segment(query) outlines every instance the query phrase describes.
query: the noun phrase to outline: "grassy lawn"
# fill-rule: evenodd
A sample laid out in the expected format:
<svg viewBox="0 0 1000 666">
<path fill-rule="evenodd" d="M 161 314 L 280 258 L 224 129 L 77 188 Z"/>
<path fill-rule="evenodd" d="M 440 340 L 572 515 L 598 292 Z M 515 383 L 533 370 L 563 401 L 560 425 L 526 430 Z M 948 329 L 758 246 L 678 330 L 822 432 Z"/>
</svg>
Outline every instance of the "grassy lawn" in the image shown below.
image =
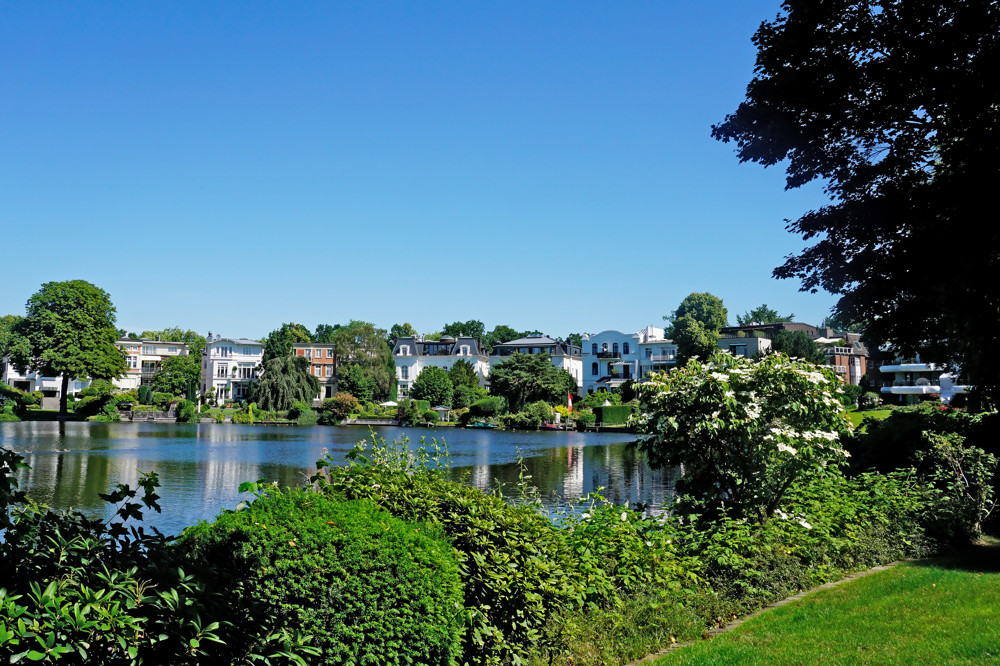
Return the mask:
<svg viewBox="0 0 1000 666">
<path fill-rule="evenodd" d="M 767 612 L 716 638 L 674 651 L 655 663 L 659 665 L 686 664 L 969 664 L 1000 663 L 1000 545 L 995 540 L 961 555 L 909 563 L 825 590 Z"/>
<path fill-rule="evenodd" d="M 847 413 L 854 427 L 858 428 L 866 417 L 878 420 L 882 420 L 888 417 L 892 410 L 871 410 L 867 411 L 851 411 Z"/>
</svg>

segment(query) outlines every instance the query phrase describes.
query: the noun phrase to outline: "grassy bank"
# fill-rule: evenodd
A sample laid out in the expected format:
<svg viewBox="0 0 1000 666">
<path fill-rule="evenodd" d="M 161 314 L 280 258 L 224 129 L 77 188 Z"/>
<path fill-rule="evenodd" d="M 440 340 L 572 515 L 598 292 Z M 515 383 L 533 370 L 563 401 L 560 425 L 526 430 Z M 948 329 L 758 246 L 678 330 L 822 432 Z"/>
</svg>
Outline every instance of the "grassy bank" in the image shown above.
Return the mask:
<svg viewBox="0 0 1000 666">
<path fill-rule="evenodd" d="M 692 664 L 976 664 L 1000 661 L 1000 606 L 995 602 L 1000 588 L 1000 543 L 993 541 L 958 555 L 908 563 L 830 589 L 826 589 L 765 613 L 716 638 L 678 649 L 655 663 L 662 665 Z"/>
</svg>

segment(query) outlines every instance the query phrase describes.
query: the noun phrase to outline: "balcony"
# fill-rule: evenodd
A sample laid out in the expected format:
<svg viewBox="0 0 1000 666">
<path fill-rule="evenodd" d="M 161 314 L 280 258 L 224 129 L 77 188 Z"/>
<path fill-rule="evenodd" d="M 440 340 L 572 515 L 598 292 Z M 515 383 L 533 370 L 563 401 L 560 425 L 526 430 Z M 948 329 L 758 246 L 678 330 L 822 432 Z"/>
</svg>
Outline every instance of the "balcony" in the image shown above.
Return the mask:
<svg viewBox="0 0 1000 666">
<path fill-rule="evenodd" d="M 883 373 L 906 372 L 931 372 L 945 369 L 941 365 L 932 363 L 903 363 L 901 364 L 889 364 L 880 366 L 879 370 Z"/>
<path fill-rule="evenodd" d="M 827 356 L 844 355 L 844 356 L 853 354 L 853 349 L 850 347 L 845 347 L 835 346 L 833 347 L 827 347 L 825 351 Z"/>
<path fill-rule="evenodd" d="M 831 366 L 836 374 L 840 375 L 847 374 L 849 368 L 845 365 L 835 365 Z"/>
<path fill-rule="evenodd" d="M 655 363 L 671 363 L 676 361 L 676 356 L 673 354 L 667 354 L 665 355 L 653 355 L 644 359 L 648 362 Z"/>
<path fill-rule="evenodd" d="M 620 359 L 621 355 L 620 352 L 612 351 L 603 351 L 593 355 L 600 359 Z"/>
</svg>

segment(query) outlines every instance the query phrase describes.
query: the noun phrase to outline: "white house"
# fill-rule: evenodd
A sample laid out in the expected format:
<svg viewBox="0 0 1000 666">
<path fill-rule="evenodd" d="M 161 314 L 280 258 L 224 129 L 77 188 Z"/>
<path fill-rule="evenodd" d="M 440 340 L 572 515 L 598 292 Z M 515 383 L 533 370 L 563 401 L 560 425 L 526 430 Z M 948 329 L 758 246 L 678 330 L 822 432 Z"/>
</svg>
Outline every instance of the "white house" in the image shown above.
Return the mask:
<svg viewBox="0 0 1000 666">
<path fill-rule="evenodd" d="M 589 393 L 602 389 L 607 390 L 617 388 L 630 379 L 638 381 L 649 371 L 669 369 L 676 361 L 676 345 L 665 337 L 664 329 L 648 326 L 635 333 L 624 333 L 614 330 L 608 330 L 595 334 L 583 335 L 583 392 Z"/>
<path fill-rule="evenodd" d="M 530 335 L 526 337 L 494 345 L 489 357 L 490 367 L 494 367 L 506 358 L 516 352 L 527 354 L 547 354 L 552 365 L 557 368 L 565 370 L 571 374 L 576 382 L 577 390 L 581 390 L 583 385 L 583 367 L 581 347 L 565 342 L 561 342 L 545 335 Z"/>
<path fill-rule="evenodd" d="M 742 337 L 720 337 L 718 341 L 718 349 L 729 352 L 735 356 L 741 356 L 749 358 L 754 358 L 765 353 L 771 349 L 772 343 L 771 339 L 766 337 L 754 335 L 749 335 Z"/>
<path fill-rule="evenodd" d="M 432 366 L 439 367 L 449 370 L 459 361 L 466 361 L 472 366 L 481 386 L 485 386 L 489 372 L 489 360 L 483 351 L 478 340 L 471 337 L 443 337 L 438 340 L 427 340 L 410 336 L 398 338 L 392 352 L 395 362 L 399 398 L 407 397 L 414 381 L 424 368 Z"/>
<path fill-rule="evenodd" d="M 4 356 L 0 370 L 0 380 L 12 387 L 28 392 L 40 391 L 47 398 L 61 398 L 62 376 L 44 376 L 36 372 L 21 373 L 10 363 L 8 358 Z M 74 394 L 88 387 L 91 379 L 86 378 L 71 378 L 67 387 L 68 394 Z"/>
<path fill-rule="evenodd" d="M 214 388 L 217 399 L 238 401 L 247 398 L 250 382 L 258 377 L 259 367 L 263 359 L 263 344 L 257 341 L 246 339 L 223 338 L 217 335 L 213 338 L 210 331 L 206 347 L 202 357 L 202 394 L 207 393 Z"/>
<path fill-rule="evenodd" d="M 124 377 L 113 380 L 114 386 L 126 390 L 134 389 L 143 384 L 150 384 L 154 375 L 161 369 L 163 359 L 172 356 L 189 356 L 189 347 L 187 343 L 174 341 L 163 341 L 146 338 L 139 339 L 121 338 L 114 344 L 126 354 L 127 371 Z"/>
</svg>

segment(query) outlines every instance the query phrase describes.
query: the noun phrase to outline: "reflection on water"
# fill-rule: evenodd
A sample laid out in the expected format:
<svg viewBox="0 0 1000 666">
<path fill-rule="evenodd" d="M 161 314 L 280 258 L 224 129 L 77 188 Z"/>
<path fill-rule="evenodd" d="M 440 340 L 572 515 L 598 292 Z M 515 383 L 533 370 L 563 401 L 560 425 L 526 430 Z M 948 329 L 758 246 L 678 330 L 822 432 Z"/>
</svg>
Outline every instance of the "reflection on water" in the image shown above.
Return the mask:
<svg viewBox="0 0 1000 666">
<path fill-rule="evenodd" d="M 302 484 L 325 451 L 342 463 L 357 441 L 371 437 L 365 429 L 346 427 L 260 427 L 227 424 L 85 423 L 24 422 L 0 424 L 0 446 L 20 452 L 32 468 L 18 474 L 22 486 L 34 499 L 58 508 L 74 508 L 105 515 L 111 512 L 97 496 L 118 483 L 134 484 L 140 470 L 159 473 L 162 514 L 147 515 L 148 523 L 172 534 L 201 519 L 212 519 L 223 508 L 233 508 L 239 501 L 238 484 L 262 478 L 283 485 Z M 419 435 L 433 435 L 447 440 L 454 476 L 484 490 L 497 486 L 514 487 L 519 479 L 519 457 L 545 503 L 551 506 L 578 499 L 603 487 L 604 497 L 617 503 L 644 502 L 655 508 L 666 504 L 672 485 L 670 474 L 650 471 L 643 458 L 628 447 L 629 435 L 564 432 L 501 432 L 481 430 L 405 430 L 393 427 L 379 427 L 376 435 L 389 439 L 412 435 L 411 448 L 419 445 Z"/>
</svg>

